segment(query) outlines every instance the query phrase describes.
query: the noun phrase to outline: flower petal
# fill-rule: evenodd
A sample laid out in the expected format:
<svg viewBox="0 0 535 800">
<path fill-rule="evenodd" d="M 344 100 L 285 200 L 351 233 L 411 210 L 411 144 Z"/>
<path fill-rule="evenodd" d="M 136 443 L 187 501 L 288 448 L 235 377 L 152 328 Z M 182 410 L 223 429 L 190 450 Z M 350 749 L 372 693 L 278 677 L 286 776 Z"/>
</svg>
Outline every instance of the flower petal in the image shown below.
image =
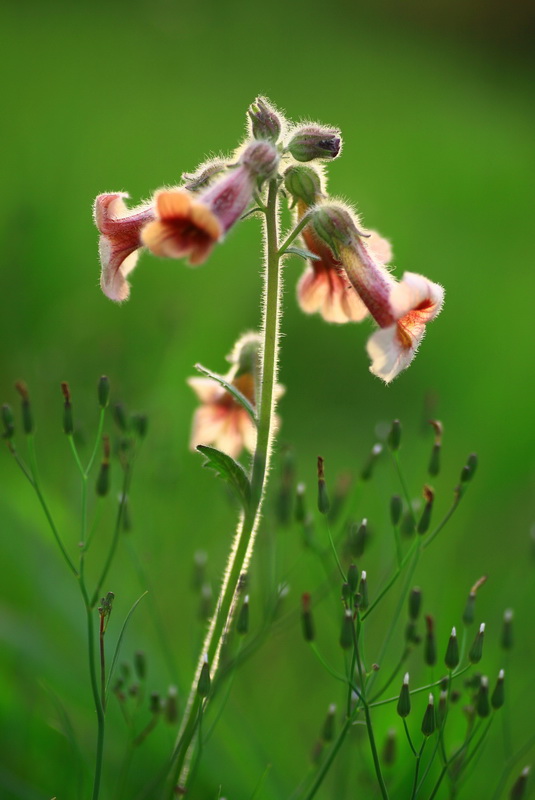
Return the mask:
<svg viewBox="0 0 535 800">
<path fill-rule="evenodd" d="M 413 346 L 408 348 L 403 345 L 398 336 L 398 326 L 394 325 L 387 328 L 380 329 L 371 335 L 367 343 L 367 351 L 372 363 L 370 370 L 373 374 L 381 378 L 385 383 L 389 383 L 403 370 L 409 366 L 416 353 L 417 347 L 423 335 L 423 331 L 419 339 L 415 341 Z"/>
</svg>

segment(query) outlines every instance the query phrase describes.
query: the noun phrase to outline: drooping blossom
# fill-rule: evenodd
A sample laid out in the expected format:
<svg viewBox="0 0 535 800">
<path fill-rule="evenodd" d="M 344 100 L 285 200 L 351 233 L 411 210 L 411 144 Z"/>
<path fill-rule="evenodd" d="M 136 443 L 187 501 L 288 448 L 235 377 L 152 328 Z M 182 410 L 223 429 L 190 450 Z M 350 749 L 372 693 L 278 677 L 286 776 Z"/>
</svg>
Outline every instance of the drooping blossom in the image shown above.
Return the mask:
<svg viewBox="0 0 535 800">
<path fill-rule="evenodd" d="M 370 371 L 388 383 L 410 364 L 425 333 L 425 325 L 439 314 L 443 304 L 444 288 L 421 275 L 406 272 L 399 283 L 385 268 L 369 247 L 346 208 L 335 205 L 319 206 L 314 216 L 314 230 L 331 248 L 342 265 L 347 277 L 379 327 L 368 341 L 367 350 L 372 362 Z"/>
<path fill-rule="evenodd" d="M 219 383 L 211 377 L 191 377 L 187 381 L 196 394 L 201 404 L 194 414 L 190 444 L 191 450 L 200 444 L 212 445 L 234 458 L 238 457 L 243 449 L 253 452 L 256 444 L 256 427 L 248 412 L 238 400 Z M 257 358 L 261 340 L 257 333 L 248 333 L 240 337 L 228 359 L 231 363 L 231 368 L 225 376 L 225 380 L 236 389 L 248 400 L 252 407 L 256 409 Z M 275 388 L 275 400 L 284 393 L 283 387 L 277 384 Z M 274 415 L 274 425 L 278 426 L 278 417 Z"/>
<path fill-rule="evenodd" d="M 103 292 L 113 301 L 123 301 L 128 298 L 130 289 L 127 277 L 136 265 L 142 243 L 140 237 L 142 228 L 155 218 L 153 204 L 144 204 L 129 210 L 124 201 L 128 197 L 127 193 L 117 192 L 98 195 L 94 205 L 94 221 L 100 233 L 99 250 L 101 265 L 100 281 Z"/>
<path fill-rule="evenodd" d="M 237 165 L 199 194 L 193 194 L 184 189 L 162 189 L 154 197 L 156 218 L 143 229 L 142 241 L 155 255 L 174 258 L 188 257 L 189 264 L 195 266 L 205 262 L 215 244 L 221 241 L 227 231 L 239 220 L 250 204 L 255 190 L 259 183 L 271 177 L 277 169 L 279 156 L 274 145 L 266 141 L 256 141 L 249 144 L 243 152 Z"/>
</svg>

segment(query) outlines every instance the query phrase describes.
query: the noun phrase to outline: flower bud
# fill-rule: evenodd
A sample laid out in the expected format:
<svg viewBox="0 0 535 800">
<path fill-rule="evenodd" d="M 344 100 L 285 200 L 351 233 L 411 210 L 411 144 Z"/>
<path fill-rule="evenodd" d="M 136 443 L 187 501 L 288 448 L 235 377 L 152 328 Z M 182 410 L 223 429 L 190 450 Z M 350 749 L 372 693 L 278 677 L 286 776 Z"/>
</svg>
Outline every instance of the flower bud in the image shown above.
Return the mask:
<svg viewBox="0 0 535 800">
<path fill-rule="evenodd" d="M 488 680 L 487 676 L 482 676 L 478 693 L 476 699 L 476 709 L 477 715 L 483 718 L 489 716 L 490 712 Z"/>
<path fill-rule="evenodd" d="M 406 673 L 404 677 L 397 705 L 397 712 L 400 717 L 405 718 L 410 714 L 411 708 L 411 702 L 409 688 L 409 673 Z"/>
<path fill-rule="evenodd" d="M 415 622 L 411 620 L 408 621 L 405 631 L 405 639 L 407 643 L 412 644 L 418 644 L 421 642 L 421 638 L 417 632 L 417 627 Z"/>
<path fill-rule="evenodd" d="M 436 647 L 436 643 L 434 631 L 434 620 L 432 616 L 428 615 L 426 617 L 426 633 L 424 643 L 424 661 L 429 666 L 435 666 L 437 658 Z"/>
<path fill-rule="evenodd" d="M 347 576 L 347 580 L 352 596 L 356 593 L 358 587 L 359 577 L 359 572 L 357 567 L 355 564 L 351 564 L 348 569 Z"/>
<path fill-rule="evenodd" d="M 503 619 L 503 624 L 501 638 L 501 645 L 503 649 L 510 650 L 513 646 L 513 609 L 508 609 L 504 612 Z"/>
<path fill-rule="evenodd" d="M 325 742 L 329 742 L 333 741 L 335 732 L 336 708 L 336 704 L 330 704 L 323 726 L 322 731 L 322 740 Z"/>
<path fill-rule="evenodd" d="M 204 659 L 199 678 L 197 686 L 197 694 L 203 698 L 207 697 L 210 691 L 211 683 L 210 669 L 209 667 L 207 654 L 205 654 Z"/>
<path fill-rule="evenodd" d="M 354 632 L 353 613 L 351 609 L 346 609 L 344 613 L 340 635 L 339 642 L 342 649 L 349 649 L 353 647 L 354 643 Z"/>
<path fill-rule="evenodd" d="M 140 413 L 136 413 L 131 415 L 130 422 L 131 426 L 133 430 L 140 439 L 144 439 L 147 433 L 148 427 L 148 419 L 147 415 Z"/>
<path fill-rule="evenodd" d="M 455 627 L 453 627 L 449 640 L 445 656 L 445 663 L 449 670 L 455 669 L 459 663 L 459 646 Z"/>
<path fill-rule="evenodd" d="M 367 519 L 363 519 L 361 523 L 351 525 L 349 537 L 349 547 L 351 554 L 354 558 L 361 558 L 365 550 L 370 534 L 368 528 Z"/>
<path fill-rule="evenodd" d="M 473 453 L 468 456 L 467 462 L 461 473 L 460 479 L 462 483 L 466 483 L 472 480 L 477 468 L 478 463 L 478 459 L 477 454 Z"/>
<path fill-rule="evenodd" d="M 414 516 L 411 510 L 407 508 L 407 511 L 403 515 L 400 524 L 400 531 L 401 535 L 408 538 L 414 534 L 416 529 L 415 525 Z"/>
<path fill-rule="evenodd" d="M 422 535 L 426 533 L 429 527 L 431 521 L 431 517 L 434 499 L 434 492 L 432 488 L 426 485 L 423 487 L 423 494 L 426 502 L 421 516 L 417 526 L 417 530 L 420 535 Z"/>
<path fill-rule="evenodd" d="M 29 435 L 33 433 L 34 427 L 30 401 L 28 389 L 24 381 L 18 381 L 15 385 L 15 387 L 21 397 L 21 406 L 23 429 L 25 434 Z"/>
<path fill-rule="evenodd" d="M 150 713 L 155 714 L 159 714 L 162 709 L 162 704 L 159 692 L 151 692 L 149 700 L 149 709 Z"/>
<path fill-rule="evenodd" d="M 296 130 L 286 148 L 296 160 L 300 162 L 307 162 L 314 159 L 334 159 L 339 155 L 341 148 L 341 140 L 340 133 L 337 129 L 316 125 L 308 125 L 300 127 Z"/>
<path fill-rule="evenodd" d="M 367 462 L 364 467 L 361 473 L 361 478 L 363 481 L 367 481 L 371 479 L 375 465 L 381 453 L 382 453 L 383 447 L 380 443 L 376 443 L 373 447 Z"/>
<path fill-rule="evenodd" d="M 470 663 L 474 664 L 478 663 L 481 659 L 483 650 L 483 644 L 485 628 L 485 624 L 482 623 L 479 630 L 469 651 L 468 658 Z"/>
<path fill-rule="evenodd" d="M 304 636 L 305 641 L 310 642 L 315 640 L 315 632 L 311 608 L 311 597 L 309 593 L 304 593 L 301 598 L 302 604 L 302 611 L 301 615 L 303 636 Z"/>
<path fill-rule="evenodd" d="M 120 403 L 115 403 L 112 408 L 112 412 L 113 418 L 119 429 L 123 432 L 127 432 L 129 428 L 129 422 L 126 410 L 124 405 Z"/>
<path fill-rule="evenodd" d="M 306 488 L 303 482 L 298 483 L 296 488 L 295 507 L 294 515 L 297 522 L 302 523 L 305 521 L 306 517 L 305 492 Z"/>
<path fill-rule="evenodd" d="M 446 717 L 447 705 L 447 701 L 448 695 L 447 690 L 443 689 L 440 693 L 439 697 L 439 701 L 436 715 L 438 726 L 441 727 Z"/>
<path fill-rule="evenodd" d="M 276 147 L 268 141 L 256 141 L 250 143 L 246 148 L 240 159 L 240 163 L 247 168 L 252 175 L 262 182 L 275 176 L 279 162 L 279 154 Z"/>
<path fill-rule="evenodd" d="M 97 392 L 98 400 L 100 408 L 103 409 L 107 407 L 109 402 L 110 387 L 109 378 L 104 375 L 99 378 Z"/>
<path fill-rule="evenodd" d="M 286 190 L 295 201 L 302 201 L 308 206 L 313 206 L 321 195 L 321 182 L 320 177 L 316 170 L 309 166 L 295 165 L 288 168 L 284 174 L 284 185 Z"/>
<path fill-rule="evenodd" d="M 227 163 L 221 159 L 210 159 L 209 161 L 202 164 L 196 169 L 194 173 L 183 173 L 181 177 L 185 182 L 183 188 L 194 193 L 206 188 L 216 176 L 223 172 L 227 167 Z"/>
<path fill-rule="evenodd" d="M 388 444 L 390 448 L 394 452 L 398 450 L 400 445 L 401 439 L 401 434 L 402 430 L 400 421 L 397 419 L 392 422 L 391 429 L 388 438 Z"/>
<path fill-rule="evenodd" d="M 146 659 L 146 655 L 144 651 L 136 651 L 134 655 L 134 669 L 137 676 L 140 681 L 144 680 L 146 676 L 147 663 Z"/>
<path fill-rule="evenodd" d="M 496 710 L 502 707 L 504 703 L 504 671 L 502 668 L 499 672 L 497 682 L 491 697 L 491 703 L 492 707 Z"/>
<path fill-rule="evenodd" d="M 96 492 L 99 497 L 103 497 L 108 494 L 110 486 L 110 465 L 109 461 L 110 451 L 109 438 L 105 435 L 103 438 L 103 458 L 97 479 L 96 486 Z"/>
<path fill-rule="evenodd" d="M 382 760 L 386 766 L 391 766 L 395 762 L 397 753 L 396 738 L 396 729 L 392 728 L 388 732 L 384 744 L 382 754 Z"/>
<path fill-rule="evenodd" d="M 420 613 L 422 600 L 422 590 L 418 587 L 414 587 L 410 592 L 408 602 L 409 617 L 412 621 L 416 621 L 418 618 Z"/>
<path fill-rule="evenodd" d="M 73 419 L 71 399 L 71 395 L 69 385 L 66 381 L 61 383 L 61 388 L 64 399 L 63 428 L 65 434 L 69 436 L 73 434 L 74 427 L 73 424 Z"/>
<path fill-rule="evenodd" d="M 238 634 L 243 635 L 247 634 L 249 629 L 249 594 L 244 597 L 243 603 L 239 612 L 236 623 L 236 630 Z"/>
<path fill-rule="evenodd" d="M 435 434 L 435 439 L 428 466 L 428 474 L 434 477 L 438 475 L 440 471 L 440 461 L 442 442 L 442 438 L 443 428 L 442 423 L 437 420 L 430 420 L 430 424 L 433 426 Z"/>
<path fill-rule="evenodd" d="M 434 704 L 434 697 L 431 692 L 429 695 L 429 702 L 423 717 L 422 723 L 421 730 L 424 736 L 429 737 L 434 733 L 436 725 L 435 713 Z"/>
<path fill-rule="evenodd" d="M 324 477 L 324 459 L 320 456 L 318 456 L 317 461 L 318 487 L 318 510 L 323 514 L 327 514 L 329 510 L 330 505 Z"/>
<path fill-rule="evenodd" d="M 168 690 L 166 700 L 165 698 L 164 707 L 165 719 L 168 724 L 174 724 L 178 719 L 178 691 L 176 686 L 171 685 Z"/>
<path fill-rule="evenodd" d="M 2 420 L 4 427 L 4 431 L 3 438 L 10 440 L 13 436 L 15 432 L 14 422 L 14 418 L 13 413 L 11 407 L 7 404 L 2 404 Z"/>
<path fill-rule="evenodd" d="M 347 246 L 352 242 L 354 235 L 358 233 L 354 223 L 350 215 L 346 209 L 340 206 L 324 204 L 316 207 L 310 216 L 311 220 L 311 224 L 316 234 L 328 245 L 335 255 L 337 255 L 340 244 Z"/>
<path fill-rule="evenodd" d="M 526 786 L 530 771 L 530 766 L 525 766 L 520 775 L 515 783 L 511 789 L 509 797 L 510 800 L 521 800 L 525 796 Z"/>
<path fill-rule="evenodd" d="M 358 605 L 360 609 L 364 611 L 368 608 L 369 604 L 368 589 L 367 572 L 363 570 L 361 576 L 359 587 L 359 594 L 360 596 Z"/>
<path fill-rule="evenodd" d="M 275 111 L 270 105 L 264 97 L 258 97 L 250 106 L 247 112 L 251 123 L 251 131 L 254 138 L 258 140 L 268 140 L 275 144 L 278 140 L 280 136 L 282 127 L 281 120 Z"/>
<path fill-rule="evenodd" d="M 401 518 L 403 506 L 402 500 L 399 495 L 393 495 L 390 502 L 390 513 L 392 525 L 395 527 L 399 524 Z"/>
</svg>

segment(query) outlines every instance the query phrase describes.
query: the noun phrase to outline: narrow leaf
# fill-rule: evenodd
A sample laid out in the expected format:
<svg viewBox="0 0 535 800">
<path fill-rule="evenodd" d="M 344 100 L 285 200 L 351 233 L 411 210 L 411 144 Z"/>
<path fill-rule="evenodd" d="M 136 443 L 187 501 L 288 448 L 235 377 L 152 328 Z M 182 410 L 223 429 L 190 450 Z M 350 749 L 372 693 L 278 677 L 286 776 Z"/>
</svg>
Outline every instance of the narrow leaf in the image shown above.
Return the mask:
<svg viewBox="0 0 535 800">
<path fill-rule="evenodd" d="M 212 379 L 218 383 L 229 392 L 240 405 L 246 410 L 254 424 L 257 425 L 256 413 L 254 408 L 248 399 L 235 387 L 226 380 L 226 378 L 209 370 L 200 364 L 198 363 L 194 366 L 200 373 Z"/>
<path fill-rule="evenodd" d="M 133 613 L 142 599 L 149 592 L 145 591 L 135 602 L 129 611 L 123 623 L 117 642 L 106 682 L 105 693 L 107 698 L 109 686 L 119 654 L 122 641 L 127 626 Z"/>
<path fill-rule="evenodd" d="M 300 257 L 305 260 L 321 260 L 321 257 L 305 248 L 294 246 L 289 246 L 284 252 L 294 254 Z"/>
<path fill-rule="evenodd" d="M 207 458 L 204 466 L 213 469 L 218 475 L 229 483 L 236 493 L 244 509 L 247 510 L 250 503 L 251 491 L 250 483 L 245 471 L 242 466 L 227 454 L 210 446 L 204 445 L 198 445 L 196 449 Z"/>
</svg>

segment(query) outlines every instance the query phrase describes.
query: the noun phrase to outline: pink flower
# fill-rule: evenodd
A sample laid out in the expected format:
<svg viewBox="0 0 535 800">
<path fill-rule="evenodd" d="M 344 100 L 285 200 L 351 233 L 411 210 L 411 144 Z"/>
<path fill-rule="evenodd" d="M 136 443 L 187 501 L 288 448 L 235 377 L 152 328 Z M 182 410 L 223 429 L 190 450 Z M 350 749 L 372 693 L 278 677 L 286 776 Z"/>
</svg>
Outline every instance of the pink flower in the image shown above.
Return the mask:
<svg viewBox="0 0 535 800">
<path fill-rule="evenodd" d="M 188 379 L 188 383 L 195 392 L 201 403 L 194 415 L 190 446 L 193 450 L 199 443 L 212 445 L 234 458 L 238 457 L 244 447 L 253 453 L 256 442 L 256 428 L 247 411 L 219 383 L 208 377 L 193 377 Z M 252 373 L 245 373 L 237 377 L 226 376 L 229 382 L 237 389 L 254 405 L 254 379 Z"/>
<path fill-rule="evenodd" d="M 145 204 L 129 210 L 124 202 L 124 198 L 128 198 L 128 194 L 116 192 L 97 195 L 94 206 L 94 221 L 100 233 L 99 250 L 101 265 L 101 276 L 100 281 L 103 292 L 112 300 L 121 301 L 128 299 L 130 287 L 126 278 L 136 265 L 139 253 L 139 249 L 142 245 L 140 235 L 142 227 L 154 219 L 153 205 Z"/>
<path fill-rule="evenodd" d="M 259 181 L 269 178 L 276 170 L 278 163 L 278 154 L 275 146 L 265 140 L 250 143 L 241 156 L 238 165 L 199 195 L 194 195 L 183 189 L 161 190 L 155 194 L 156 219 L 143 229 L 142 241 L 155 255 L 176 258 L 187 257 L 191 266 L 199 265 L 207 259 L 214 245 L 221 240 L 226 232 L 239 220 L 250 204 Z"/>
<path fill-rule="evenodd" d="M 372 361 L 370 371 L 388 383 L 410 364 L 425 333 L 425 325 L 439 314 L 443 304 L 444 288 L 422 276 L 412 273 L 405 273 L 401 281 L 396 281 L 362 238 L 350 213 L 344 207 L 326 205 L 318 207 L 313 220 L 315 233 L 327 243 L 343 267 L 348 279 L 380 329 L 371 336 L 366 348 Z"/>
</svg>

